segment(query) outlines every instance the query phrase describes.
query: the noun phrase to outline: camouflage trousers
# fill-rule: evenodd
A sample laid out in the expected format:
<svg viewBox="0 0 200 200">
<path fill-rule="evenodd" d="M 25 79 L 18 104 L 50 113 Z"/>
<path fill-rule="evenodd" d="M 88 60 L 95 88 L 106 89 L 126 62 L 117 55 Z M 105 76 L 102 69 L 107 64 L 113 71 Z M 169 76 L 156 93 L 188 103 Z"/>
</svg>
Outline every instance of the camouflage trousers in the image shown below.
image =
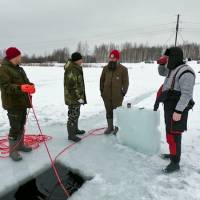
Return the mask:
<svg viewBox="0 0 200 200">
<path fill-rule="evenodd" d="M 80 114 L 80 105 L 75 105 L 71 106 L 68 106 L 68 117 L 67 126 L 70 127 L 74 126 L 77 122 L 79 118 Z"/>
<path fill-rule="evenodd" d="M 16 140 L 17 138 L 22 136 L 24 133 L 24 127 L 26 123 L 26 121 L 27 109 L 10 109 L 12 110 L 8 110 L 8 117 L 10 125 L 9 137 L 10 137 Z"/>
</svg>

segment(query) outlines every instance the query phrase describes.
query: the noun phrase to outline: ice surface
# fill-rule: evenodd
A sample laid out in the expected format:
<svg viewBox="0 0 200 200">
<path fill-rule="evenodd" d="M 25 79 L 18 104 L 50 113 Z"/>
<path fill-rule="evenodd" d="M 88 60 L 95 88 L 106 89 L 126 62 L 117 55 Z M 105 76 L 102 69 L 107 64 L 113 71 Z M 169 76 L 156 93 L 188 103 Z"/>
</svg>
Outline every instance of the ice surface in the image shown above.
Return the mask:
<svg viewBox="0 0 200 200">
<path fill-rule="evenodd" d="M 61 124 L 66 123 L 68 108 L 64 103 L 63 80 L 64 75 L 64 71 L 63 67 L 27 67 L 25 66 L 23 67 L 32 83 L 35 83 L 36 87 L 36 92 L 33 96 L 33 103 L 37 112 L 41 123 L 45 126 L 50 126 L 56 124 Z M 138 96 L 141 96 L 140 101 L 145 98 L 149 94 L 155 91 L 159 86 L 163 79 L 162 77 L 158 76 L 157 69 L 157 65 L 146 65 L 142 63 L 136 64 L 130 64 L 123 64 L 128 67 L 129 73 L 130 83 L 128 92 L 124 99 L 124 102 L 132 100 L 135 98 L 138 100 Z M 80 118 L 86 118 L 95 115 L 104 110 L 104 104 L 100 95 L 99 82 L 102 70 L 101 66 L 103 66 L 106 64 L 95 64 L 95 68 L 84 68 L 84 73 L 86 92 L 87 100 L 88 104 L 83 106 L 81 109 L 81 114 Z M 7 118 L 7 114 L 2 108 L 0 99 L 0 130 L 8 130 L 9 124 Z M 153 83 L 152 81 L 152 77 L 157 77 Z M 153 76 L 149 76 L 150 73 Z"/>
<path fill-rule="evenodd" d="M 167 165 L 169 161 L 163 161 L 157 155 L 151 156 L 139 153 L 128 147 L 119 143 L 116 137 L 112 136 L 98 136 L 90 137 L 75 146 L 70 150 L 62 155 L 58 160 L 64 165 L 79 172 L 83 175 L 89 177 L 94 177 L 89 181 L 77 192 L 69 199 L 76 200 L 181 200 L 200 200 L 200 190 L 199 186 L 200 180 L 199 160 L 200 156 L 200 134 L 199 118 L 200 110 L 200 77 L 197 72 L 194 100 L 195 98 L 196 104 L 193 111 L 189 115 L 188 132 L 183 134 L 183 138 L 181 166 L 181 172 L 166 176 L 161 173 L 161 169 Z M 30 79 L 37 84 L 37 92 L 34 96 L 34 104 L 44 133 L 53 137 L 53 141 L 47 142 L 53 157 L 57 154 L 70 143 L 67 139 L 66 123 L 67 109 L 64 104 L 63 89 L 63 68 L 41 68 L 37 67 L 29 68 L 25 68 Z M 44 145 L 29 154 L 23 154 L 23 162 L 18 163 L 14 163 L 9 159 L 0 159 L 0 177 L 2 181 L 0 183 L 0 196 L 29 179 L 43 172 L 50 164 Z M 128 101 L 133 102 L 139 107 L 143 107 L 151 109 L 155 99 L 155 92 L 161 84 L 164 79 L 157 74 L 157 65 L 133 64 L 124 64 L 129 67 L 130 87 L 124 103 Z M 94 128 L 104 127 L 106 123 L 105 117 L 104 106 L 99 93 L 99 79 L 102 69 L 94 68 L 84 69 L 88 101 L 88 105 L 82 107 L 81 112 L 80 128 L 88 131 Z M 0 107 L 0 135 L 4 135 L 8 130 L 9 125 L 5 111 Z M 168 153 L 168 146 L 166 142 L 163 113 L 161 112 L 160 121 L 162 134 L 161 137 L 161 152 Z M 30 133 L 39 133 L 35 126 L 35 121 L 29 120 L 29 126 L 31 126 Z M 195 71 L 199 72 L 199 65 L 193 64 Z M 144 126 L 148 121 L 143 121 Z M 162 111 L 162 106 L 160 106 L 159 110 Z"/>
<path fill-rule="evenodd" d="M 161 136 L 160 132 L 158 128 L 160 124 L 160 112 L 155 112 L 149 109 L 133 107 L 134 108 L 121 107 L 117 109 L 116 108 L 115 113 L 117 121 L 117 125 L 119 128 L 118 137 L 120 142 L 130 147 L 139 152 L 151 155 L 160 153 L 160 148 Z"/>
</svg>

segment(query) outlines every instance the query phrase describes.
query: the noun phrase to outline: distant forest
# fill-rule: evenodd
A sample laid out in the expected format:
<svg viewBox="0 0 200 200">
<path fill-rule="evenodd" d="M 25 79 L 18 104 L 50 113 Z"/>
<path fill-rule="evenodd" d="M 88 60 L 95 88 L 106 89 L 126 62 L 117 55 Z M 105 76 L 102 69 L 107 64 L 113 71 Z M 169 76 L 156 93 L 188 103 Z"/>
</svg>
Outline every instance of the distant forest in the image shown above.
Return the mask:
<svg viewBox="0 0 200 200">
<path fill-rule="evenodd" d="M 131 63 L 135 63 L 145 61 L 152 61 L 158 59 L 159 56 L 163 54 L 163 53 L 168 46 L 150 46 L 142 44 L 139 45 L 128 42 L 126 42 L 121 45 L 111 44 L 107 44 L 95 45 L 94 49 L 93 49 L 92 53 L 89 53 L 89 46 L 87 42 L 79 42 L 76 51 L 80 52 L 84 57 L 84 61 L 87 63 L 104 63 L 108 61 L 108 55 L 111 49 L 117 49 L 121 51 L 121 62 Z M 69 48 L 65 47 L 65 48 L 56 49 L 48 55 L 39 55 L 41 56 L 31 55 L 33 56 L 25 55 L 23 57 L 23 63 L 45 63 L 54 62 L 63 63 L 67 61 L 70 57 L 71 51 L 70 53 Z M 193 60 L 200 60 L 200 44 L 194 43 L 185 43 L 179 46 L 184 50 L 184 58 L 190 58 Z M 3 51 L 0 51 L 0 58 L 3 57 Z"/>
</svg>

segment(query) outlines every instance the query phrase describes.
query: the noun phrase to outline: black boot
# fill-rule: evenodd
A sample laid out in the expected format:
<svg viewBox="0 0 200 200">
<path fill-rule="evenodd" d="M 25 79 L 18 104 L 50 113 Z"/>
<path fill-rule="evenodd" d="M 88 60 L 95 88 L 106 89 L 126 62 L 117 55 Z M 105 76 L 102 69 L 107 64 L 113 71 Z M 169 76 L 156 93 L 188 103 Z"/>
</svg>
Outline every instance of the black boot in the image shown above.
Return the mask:
<svg viewBox="0 0 200 200">
<path fill-rule="evenodd" d="M 119 129 L 117 126 L 115 126 L 113 131 L 113 135 L 117 136 L 116 135 Z"/>
<path fill-rule="evenodd" d="M 180 170 L 180 167 L 178 162 L 173 162 L 171 161 L 169 165 L 164 169 L 163 168 L 163 172 L 167 174 L 175 172 Z"/>
<path fill-rule="evenodd" d="M 80 142 L 81 140 L 81 138 L 77 137 L 76 134 L 76 129 L 75 125 L 71 126 L 67 126 L 68 132 L 68 140 L 70 140 L 76 143 L 76 142 Z"/>
<path fill-rule="evenodd" d="M 76 133 L 78 135 L 82 135 L 86 133 L 86 131 L 84 130 L 77 130 Z"/>
<path fill-rule="evenodd" d="M 86 133 L 86 131 L 84 130 L 79 130 L 78 125 L 78 119 L 75 124 L 76 131 L 76 135 L 82 135 Z"/>
<path fill-rule="evenodd" d="M 108 135 L 112 133 L 113 133 L 114 129 L 113 124 L 113 119 L 107 119 L 108 128 L 105 130 L 104 134 Z"/>
</svg>

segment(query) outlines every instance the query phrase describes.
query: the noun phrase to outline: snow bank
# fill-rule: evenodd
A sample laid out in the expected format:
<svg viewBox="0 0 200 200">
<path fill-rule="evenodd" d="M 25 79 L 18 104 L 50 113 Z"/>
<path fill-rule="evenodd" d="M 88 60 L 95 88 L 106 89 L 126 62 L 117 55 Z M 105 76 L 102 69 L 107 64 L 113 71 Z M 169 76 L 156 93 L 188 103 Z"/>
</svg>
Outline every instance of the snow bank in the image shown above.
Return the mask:
<svg viewBox="0 0 200 200">
<path fill-rule="evenodd" d="M 196 102 L 193 112 L 191 111 L 189 115 L 188 132 L 183 134 L 183 138 L 181 166 L 181 171 L 168 176 L 162 174 L 160 170 L 170 162 L 160 159 L 159 155 L 150 156 L 133 151 L 132 149 L 118 143 L 117 139 L 113 135 L 107 136 L 102 135 L 90 137 L 75 146 L 71 150 L 66 152 L 59 157 L 58 161 L 67 167 L 75 170 L 84 176 L 94 178 L 87 182 L 81 189 L 70 198 L 72 200 L 167 200 L 200 200 L 200 188 L 199 190 L 200 176 L 199 164 L 200 150 L 199 120 L 200 110 L 200 87 L 199 64 L 193 66 L 197 76 L 194 94 L 194 99 Z M 53 137 L 53 139 L 47 143 L 54 158 L 64 148 L 71 144 L 67 139 L 67 132 L 65 124 L 67 119 L 67 108 L 64 104 L 63 89 L 63 68 L 54 67 L 50 68 L 34 67 L 29 67 L 25 69 L 32 82 L 36 83 L 37 88 L 37 92 L 34 96 L 34 104 L 44 133 Z M 51 165 L 46 151 L 43 144 L 40 148 L 28 154 L 23 153 L 23 161 L 15 164 L 9 159 L 0 159 L 1 178 L 0 187 L 0 196 L 17 186 L 27 179 L 41 173 Z M 126 64 L 129 69 L 130 85 L 129 90 L 124 102 L 131 102 L 138 107 L 152 108 L 155 98 L 155 92 L 162 83 L 164 78 L 159 76 L 157 70 L 157 65 L 133 64 Z M 105 116 L 104 107 L 99 90 L 99 79 L 102 69 L 100 68 L 86 68 L 84 71 L 88 101 L 88 105 L 82 107 L 80 123 L 80 128 L 86 131 L 106 126 Z M 147 126 L 153 118 L 151 114 L 147 117 L 146 109 L 134 114 L 134 120 L 131 120 L 132 112 L 123 120 L 131 122 L 134 125 L 138 125 L 138 121 L 140 117 L 142 118 L 141 131 L 136 133 L 134 139 L 137 140 L 141 135 L 143 129 L 147 130 Z M 8 131 L 9 127 L 6 112 L 0 107 L 0 135 L 4 135 Z M 160 130 L 163 132 L 161 136 L 161 153 L 168 153 L 168 144 L 166 143 L 164 121 L 162 112 Z M 35 134 L 39 131 L 35 126 L 35 121 L 31 120 L 28 125 L 33 128 L 28 131 Z M 149 140 L 146 135 L 144 143 Z M 162 111 L 162 105 L 159 110 Z"/>
</svg>

